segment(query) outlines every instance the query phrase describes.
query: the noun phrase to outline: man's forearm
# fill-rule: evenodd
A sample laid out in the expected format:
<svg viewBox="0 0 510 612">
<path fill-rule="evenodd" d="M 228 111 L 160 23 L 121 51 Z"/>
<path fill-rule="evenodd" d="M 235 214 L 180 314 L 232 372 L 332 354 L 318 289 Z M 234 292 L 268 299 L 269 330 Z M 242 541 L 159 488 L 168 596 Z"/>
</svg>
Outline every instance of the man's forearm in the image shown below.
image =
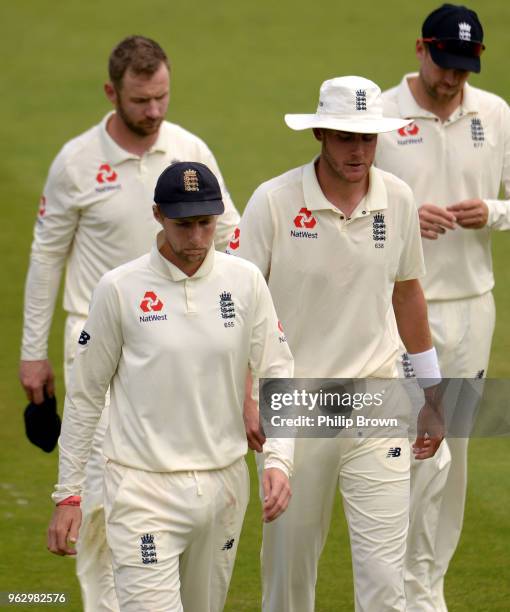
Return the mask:
<svg viewBox="0 0 510 612">
<path fill-rule="evenodd" d="M 32 256 L 25 286 L 24 317 L 23 332 L 21 352 L 21 359 L 30 361 L 47 359 L 48 339 L 62 272 L 64 261 L 59 259 L 46 258 L 42 256 Z"/>
<path fill-rule="evenodd" d="M 393 306 L 399 334 L 406 348 L 409 353 L 421 353 L 432 348 L 432 340 L 428 323 L 427 306 L 425 298 L 419 282 L 405 281 L 401 283 L 396 283 L 393 295 Z"/>
<path fill-rule="evenodd" d="M 52 498 L 56 504 L 71 496 L 81 496 L 85 479 L 85 467 L 89 456 L 93 438 L 100 414 L 95 418 L 89 419 L 87 424 L 82 420 L 78 420 L 77 415 L 71 416 L 69 407 L 66 401 L 61 435 L 59 441 L 59 476 Z"/>
</svg>

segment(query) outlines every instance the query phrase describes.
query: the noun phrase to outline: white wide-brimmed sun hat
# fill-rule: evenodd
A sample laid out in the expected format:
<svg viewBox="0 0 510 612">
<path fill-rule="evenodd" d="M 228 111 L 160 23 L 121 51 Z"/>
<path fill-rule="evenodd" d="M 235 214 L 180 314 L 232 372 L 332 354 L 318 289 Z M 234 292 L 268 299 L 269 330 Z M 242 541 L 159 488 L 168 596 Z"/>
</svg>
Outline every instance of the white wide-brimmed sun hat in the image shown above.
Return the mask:
<svg viewBox="0 0 510 612">
<path fill-rule="evenodd" d="M 285 122 L 290 128 L 296 130 L 302 130 L 312 128 L 321 128 L 358 133 L 382 133 L 397 130 L 411 123 L 412 120 L 393 118 L 383 116 L 383 106 L 380 88 L 373 81 L 357 76 L 343 76 L 324 81 L 320 89 L 319 103 L 315 114 L 285 114 Z"/>
</svg>

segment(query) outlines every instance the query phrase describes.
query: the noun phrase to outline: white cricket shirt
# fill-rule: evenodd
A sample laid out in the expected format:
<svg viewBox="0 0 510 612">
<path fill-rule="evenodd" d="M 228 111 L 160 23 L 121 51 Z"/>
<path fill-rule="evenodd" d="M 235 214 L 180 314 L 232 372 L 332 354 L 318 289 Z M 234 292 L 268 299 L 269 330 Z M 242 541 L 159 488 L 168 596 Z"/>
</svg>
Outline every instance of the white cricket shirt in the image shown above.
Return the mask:
<svg viewBox="0 0 510 612">
<path fill-rule="evenodd" d="M 349 219 L 324 196 L 317 180 L 314 163 L 290 171 L 261 185 L 252 196 L 242 216 L 239 230 L 230 245 L 230 251 L 255 263 L 267 279 L 277 312 L 285 330 L 295 360 L 295 377 L 391 377 L 395 375 L 395 364 L 398 351 L 398 335 L 392 304 L 394 282 L 417 278 L 424 273 L 422 252 L 417 212 L 409 187 L 396 177 L 373 167 L 370 171 L 368 192 Z"/>
<path fill-rule="evenodd" d="M 292 377 L 293 358 L 281 331 L 268 288 L 259 271 L 248 262 L 211 250 L 197 272 L 190 278 L 164 258 L 155 246 L 151 253 L 110 271 L 103 277 L 95 290 L 88 319 L 81 336 L 66 400 L 61 438 L 59 483 L 53 497 L 57 502 L 71 495 L 80 494 L 93 435 L 104 404 L 104 397 L 109 384 L 111 394 L 110 419 L 103 450 L 107 458 L 126 466 L 152 472 L 219 469 L 228 466 L 247 453 L 247 443 L 243 418 L 244 387 L 248 366 L 256 377 Z M 291 470 L 294 440 L 271 440 L 265 445 L 266 467 L 279 467 L 287 473 Z"/>
<path fill-rule="evenodd" d="M 63 308 L 70 313 L 86 317 L 93 289 L 104 272 L 148 252 L 160 227 L 152 215 L 153 194 L 157 179 L 163 170 L 174 161 L 196 161 L 204 163 L 216 174 L 222 190 L 225 212 L 218 220 L 215 241 L 216 247 L 222 251 L 240 218 L 227 191 L 213 155 L 204 142 L 179 126 L 164 121 L 161 125 L 157 141 L 152 148 L 141 157 L 124 150 L 107 133 L 106 128 L 111 112 L 102 122 L 66 144 L 57 156 L 50 169 L 35 228 L 25 292 L 24 323 L 22 347 L 22 359 L 34 360 L 46 358 L 49 332 L 62 269 L 67 264 Z"/>
<path fill-rule="evenodd" d="M 385 115 L 414 119 L 414 123 L 400 130 L 379 136 L 376 153 L 376 165 L 398 176 L 411 186 L 418 207 L 427 202 L 443 207 L 468 199 L 478 198 L 484 200 L 490 210 L 487 227 L 477 230 L 457 228 L 442 235 L 436 240 L 423 240 L 423 244 L 427 273 L 422 282 L 427 300 L 445 300 L 466 298 L 480 295 L 492 289 L 494 282 L 492 267 L 490 233 L 492 229 L 501 230 L 510 229 L 510 200 L 498 200 L 500 186 L 503 185 L 505 198 L 510 198 L 510 110 L 505 101 L 492 94 L 465 84 L 461 105 L 444 124 L 434 114 L 421 108 L 416 102 L 409 88 L 408 80 L 418 74 L 407 74 L 399 85 L 383 94 Z"/>
</svg>

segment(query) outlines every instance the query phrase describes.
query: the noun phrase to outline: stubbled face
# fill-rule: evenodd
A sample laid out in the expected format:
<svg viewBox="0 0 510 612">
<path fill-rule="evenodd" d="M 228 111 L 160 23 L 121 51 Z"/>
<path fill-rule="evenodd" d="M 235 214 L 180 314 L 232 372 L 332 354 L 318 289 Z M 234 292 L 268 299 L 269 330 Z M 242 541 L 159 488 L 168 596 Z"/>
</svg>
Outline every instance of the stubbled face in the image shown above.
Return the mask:
<svg viewBox="0 0 510 612">
<path fill-rule="evenodd" d="M 155 218 L 162 226 L 164 232 L 165 242 L 161 250 L 162 254 L 170 261 L 185 273 L 193 273 L 200 267 L 213 243 L 217 219 L 216 215 L 199 216 L 177 219 L 170 219 L 162 215 L 155 205 L 154 210 Z"/>
<path fill-rule="evenodd" d="M 315 137 L 322 142 L 321 158 L 329 174 L 333 175 L 345 183 L 358 183 L 367 179 L 370 168 L 373 163 L 376 149 L 377 139 L 377 134 L 363 134 L 324 129 L 314 129 Z"/>
<path fill-rule="evenodd" d="M 420 80 L 428 96 L 439 102 L 448 102 L 460 95 L 465 84 L 471 72 L 464 70 L 450 69 L 442 68 L 434 62 L 426 45 L 421 45 L 417 50 L 417 55 L 420 62 Z"/>
<path fill-rule="evenodd" d="M 169 71 L 163 62 L 153 75 L 135 74 L 128 69 L 123 77 L 121 88 L 114 91 L 113 100 L 116 110 L 126 126 L 134 133 L 140 136 L 147 136 L 157 133 L 167 111 L 169 100 Z"/>
</svg>

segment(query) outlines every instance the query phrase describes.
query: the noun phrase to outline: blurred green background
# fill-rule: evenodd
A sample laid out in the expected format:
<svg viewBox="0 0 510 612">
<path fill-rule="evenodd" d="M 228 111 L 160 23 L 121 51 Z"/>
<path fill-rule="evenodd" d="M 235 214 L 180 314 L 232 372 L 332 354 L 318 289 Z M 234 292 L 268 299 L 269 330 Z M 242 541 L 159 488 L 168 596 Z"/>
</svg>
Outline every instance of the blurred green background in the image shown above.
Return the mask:
<svg viewBox="0 0 510 612">
<path fill-rule="evenodd" d="M 166 49 L 173 66 L 169 119 L 202 136 L 214 152 L 239 210 L 260 182 L 310 159 L 317 148 L 309 133 L 294 133 L 283 125 L 284 112 L 312 112 L 316 107 L 320 82 L 335 75 L 358 74 L 376 81 L 383 89 L 398 83 L 403 73 L 415 70 L 414 44 L 424 17 L 439 3 L 392 0 L 379 3 L 362 0 L 354 3 L 325 0 L 312 3 L 284 0 L 278 2 L 190 1 L 20 0 L 0 3 L 0 16 L 5 26 L 0 39 L 3 80 L 0 101 L 0 222 L 1 278 L 5 302 L 1 310 L 0 405 L 0 591 L 67 591 L 72 599 L 65 609 L 81 610 L 73 561 L 54 557 L 45 549 L 45 531 L 52 509 L 49 495 L 56 478 L 56 453 L 48 456 L 25 440 L 21 416 L 25 400 L 17 380 L 23 289 L 32 231 L 40 195 L 49 164 L 64 142 L 98 122 L 110 108 L 102 91 L 109 51 L 124 36 L 137 33 L 155 38 Z M 508 610 L 510 597 L 509 445 L 508 440 L 473 440 L 470 453 L 470 485 L 463 537 L 447 578 L 447 595 L 451 611 Z M 510 99 L 510 78 L 508 74 L 510 7 L 508 0 L 488 0 L 468 5 L 478 11 L 485 29 L 487 49 L 482 59 L 483 71 L 469 82 Z M 352 610 L 352 584 L 348 539 L 339 504 L 322 560 L 317 593 L 317 611 Z M 233 612 L 260 609 L 260 587 L 258 561 L 261 525 L 255 481 L 226 610 Z M 498 317 L 489 377 L 510 376 L 509 235 L 495 235 L 494 247 Z M 59 305 L 52 332 L 50 357 L 57 371 L 59 399 L 64 400 L 61 371 L 63 315 Z"/>
</svg>

